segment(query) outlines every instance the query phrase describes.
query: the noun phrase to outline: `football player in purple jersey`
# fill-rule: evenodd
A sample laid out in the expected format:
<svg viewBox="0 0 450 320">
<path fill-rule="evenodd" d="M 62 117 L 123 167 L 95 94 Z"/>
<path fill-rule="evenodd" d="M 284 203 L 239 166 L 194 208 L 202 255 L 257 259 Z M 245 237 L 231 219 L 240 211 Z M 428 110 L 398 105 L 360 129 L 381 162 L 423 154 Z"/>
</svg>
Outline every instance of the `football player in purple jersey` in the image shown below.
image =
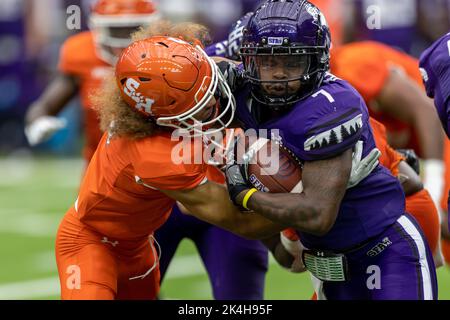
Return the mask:
<svg viewBox="0 0 450 320">
<path fill-rule="evenodd" d="M 378 165 L 360 183 L 348 185 L 352 169 L 352 158 L 355 147 L 362 144 L 362 157 L 369 155 L 375 148 L 367 107 L 358 92 L 346 82 L 328 73 L 329 67 L 330 34 L 324 16 L 317 8 L 306 0 L 269 0 L 256 10 L 245 28 L 241 50 L 246 84 L 235 91 L 237 117 L 246 129 L 265 129 L 271 132 L 273 139 L 294 153 L 303 163 L 302 175 L 303 191 L 298 194 L 275 194 L 260 192 L 250 186 L 246 172 L 247 159 L 229 159 L 226 170 L 229 195 L 235 204 L 254 211 L 275 222 L 296 229 L 304 245 L 303 262 L 312 274 L 319 298 L 338 299 L 437 299 L 437 285 L 435 268 L 430 250 L 415 220 L 405 212 L 405 198 L 400 183 L 385 167 Z"/>
<path fill-rule="evenodd" d="M 448 33 L 440 38 L 422 53 L 419 64 L 427 94 L 430 98 L 434 98 L 434 103 L 443 127 L 448 137 L 450 138 L 450 33 Z M 450 235 L 449 231 L 450 227 L 450 223 L 444 224 L 449 228 L 446 230 L 442 230 L 442 235 L 447 241 L 450 240 Z M 448 211 L 450 211 L 450 195 L 449 193 L 448 207 Z M 448 213 L 443 219 L 448 221 Z"/>
<path fill-rule="evenodd" d="M 253 12 L 248 12 L 242 17 L 234 23 L 229 34 L 227 39 L 211 45 L 206 48 L 205 51 L 209 56 L 224 57 L 233 60 L 240 60 L 239 51 L 241 45 L 244 27 L 246 26 Z"/>
</svg>

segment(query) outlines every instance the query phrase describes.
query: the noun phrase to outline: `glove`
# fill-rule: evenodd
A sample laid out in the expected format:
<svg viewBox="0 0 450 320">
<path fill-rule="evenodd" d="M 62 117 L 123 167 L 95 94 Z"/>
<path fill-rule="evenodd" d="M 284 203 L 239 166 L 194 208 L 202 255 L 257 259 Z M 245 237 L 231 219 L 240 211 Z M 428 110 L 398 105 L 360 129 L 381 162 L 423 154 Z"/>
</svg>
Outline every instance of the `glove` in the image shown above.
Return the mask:
<svg viewBox="0 0 450 320">
<path fill-rule="evenodd" d="M 361 159 L 362 155 L 363 147 L 363 141 L 358 141 L 355 146 L 352 159 L 352 167 L 350 177 L 347 185 L 347 189 L 351 188 L 355 186 L 364 179 L 376 168 L 379 163 L 379 158 L 381 154 L 380 149 L 375 148 L 363 159 Z"/>
<path fill-rule="evenodd" d="M 294 273 L 298 273 L 306 271 L 306 268 L 302 260 L 302 253 L 304 249 L 303 245 L 301 244 L 300 239 L 294 230 L 289 228 L 284 230 L 280 233 L 280 237 L 281 243 L 286 250 L 295 258 L 289 270 Z"/>
<path fill-rule="evenodd" d="M 67 125 L 66 120 L 51 116 L 41 116 L 35 120 L 25 127 L 25 134 L 30 145 L 30 146 L 34 146 L 45 141 L 51 137 L 56 131 L 62 129 Z"/>
<path fill-rule="evenodd" d="M 419 175 L 420 175 L 420 166 L 419 159 L 417 155 L 413 149 L 397 149 L 396 151 L 402 155 L 404 157 L 407 164 L 412 167 L 415 172 Z"/>
<path fill-rule="evenodd" d="M 230 149 L 227 154 L 226 158 L 227 162 L 225 170 L 226 181 L 229 194 L 230 198 L 235 205 L 242 207 L 242 203 L 239 203 L 236 199 L 239 194 L 243 191 L 252 187 L 248 180 L 247 169 L 251 157 L 248 153 L 243 155 L 242 159 L 236 159 L 237 149 L 239 142 L 240 138 L 238 136 L 234 141 L 234 145 Z"/>
<path fill-rule="evenodd" d="M 246 178 L 242 172 L 240 165 L 236 163 L 227 164 L 225 169 L 226 181 L 229 194 L 230 198 L 235 205 L 242 207 L 242 203 L 238 202 L 236 199 L 239 194 L 243 191 L 252 188 L 252 187 L 248 182 Z"/>
</svg>

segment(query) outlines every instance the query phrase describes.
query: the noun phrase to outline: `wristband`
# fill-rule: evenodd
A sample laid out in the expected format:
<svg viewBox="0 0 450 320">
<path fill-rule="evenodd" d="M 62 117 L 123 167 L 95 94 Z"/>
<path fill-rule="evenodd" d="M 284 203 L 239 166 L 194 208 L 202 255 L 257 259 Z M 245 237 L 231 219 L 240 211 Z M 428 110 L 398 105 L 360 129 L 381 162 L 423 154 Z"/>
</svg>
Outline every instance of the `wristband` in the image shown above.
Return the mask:
<svg viewBox="0 0 450 320">
<path fill-rule="evenodd" d="M 242 204 L 245 209 L 249 210 L 247 206 L 248 201 L 249 199 L 254 193 L 258 191 L 256 188 L 253 188 L 249 190 L 245 195 L 243 199 L 243 200 Z"/>
</svg>

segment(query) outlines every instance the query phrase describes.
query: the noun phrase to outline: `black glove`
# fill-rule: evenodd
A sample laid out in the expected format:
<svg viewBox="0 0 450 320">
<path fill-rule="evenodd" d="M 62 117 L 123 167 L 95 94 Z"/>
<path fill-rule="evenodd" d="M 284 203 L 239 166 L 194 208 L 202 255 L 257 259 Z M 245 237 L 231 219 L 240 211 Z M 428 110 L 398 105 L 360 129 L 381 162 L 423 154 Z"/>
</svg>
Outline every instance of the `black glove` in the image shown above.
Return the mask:
<svg viewBox="0 0 450 320">
<path fill-rule="evenodd" d="M 229 194 L 230 198 L 235 205 L 242 207 L 242 203 L 238 202 L 236 199 L 237 197 L 242 191 L 250 189 L 251 187 L 246 180 L 241 171 L 240 165 L 236 164 L 227 164 L 225 172 L 226 174 L 226 180 Z"/>
<path fill-rule="evenodd" d="M 405 158 L 405 160 L 409 166 L 411 166 L 415 172 L 419 175 L 420 175 L 420 166 L 419 159 L 417 155 L 413 149 L 396 149 L 396 151 L 403 155 Z"/>
<path fill-rule="evenodd" d="M 253 188 L 249 182 L 246 172 L 246 167 L 247 163 L 241 158 L 239 162 L 237 158 L 236 160 L 237 148 L 239 138 L 235 138 L 234 145 L 232 146 L 227 154 L 227 162 L 225 170 L 226 181 L 230 198 L 234 204 L 243 208 L 241 203 L 237 202 L 236 197 L 244 190 Z"/>
</svg>

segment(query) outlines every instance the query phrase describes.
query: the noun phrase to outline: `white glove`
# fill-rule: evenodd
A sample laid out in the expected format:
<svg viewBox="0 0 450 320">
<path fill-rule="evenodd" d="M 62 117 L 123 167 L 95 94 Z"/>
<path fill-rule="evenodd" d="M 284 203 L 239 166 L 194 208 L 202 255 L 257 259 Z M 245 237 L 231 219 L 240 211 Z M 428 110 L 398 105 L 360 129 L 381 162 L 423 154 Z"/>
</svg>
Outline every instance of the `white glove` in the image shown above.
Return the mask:
<svg viewBox="0 0 450 320">
<path fill-rule="evenodd" d="M 445 169 L 444 164 L 442 160 L 434 159 L 423 160 L 423 172 L 424 178 L 423 180 L 424 184 L 424 188 L 429 192 L 431 197 L 437 208 L 441 209 L 440 202 L 444 186 L 444 173 Z"/>
<path fill-rule="evenodd" d="M 34 146 L 38 144 L 43 142 L 51 137 L 56 131 L 61 129 L 65 127 L 67 123 L 66 120 L 51 116 L 41 116 L 25 127 L 25 134 L 30 145 L 30 146 Z"/>
<path fill-rule="evenodd" d="M 295 258 L 289 270 L 294 273 L 300 273 L 306 271 L 306 268 L 303 263 L 302 258 L 302 253 L 304 249 L 303 245 L 301 244 L 300 240 L 296 234 L 294 236 L 289 229 L 280 232 L 280 237 L 281 243 L 286 250 Z"/>
<path fill-rule="evenodd" d="M 363 159 L 361 159 L 363 150 L 363 141 L 358 141 L 355 146 L 352 159 L 352 167 L 350 177 L 348 182 L 347 189 L 351 188 L 357 185 L 361 181 L 365 178 L 375 169 L 379 162 L 379 158 L 381 154 L 380 150 L 375 148 Z"/>
</svg>

